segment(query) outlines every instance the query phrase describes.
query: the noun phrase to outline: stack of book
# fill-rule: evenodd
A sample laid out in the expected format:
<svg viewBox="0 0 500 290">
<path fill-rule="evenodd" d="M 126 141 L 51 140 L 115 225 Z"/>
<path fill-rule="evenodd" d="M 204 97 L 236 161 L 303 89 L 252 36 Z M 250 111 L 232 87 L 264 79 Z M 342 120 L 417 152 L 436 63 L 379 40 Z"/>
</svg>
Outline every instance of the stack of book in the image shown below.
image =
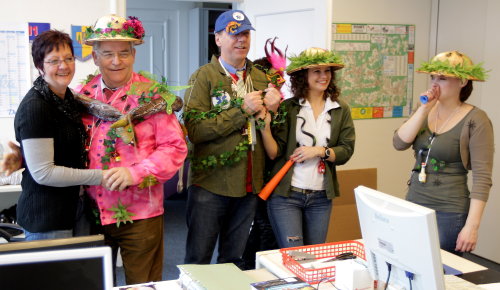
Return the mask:
<svg viewBox="0 0 500 290">
<path fill-rule="evenodd" d="M 250 289 L 250 284 L 256 282 L 256 280 L 252 278 L 239 269 L 238 267 L 231 263 L 224 264 L 196 265 L 194 264 L 178 265 L 180 272 L 178 282 L 182 289 L 193 290 L 225 290 L 246 289 Z"/>
<path fill-rule="evenodd" d="M 284 278 L 253 283 L 251 285 L 251 290 L 279 290 L 288 289 L 307 290 L 311 290 L 316 289 L 309 284 L 296 277 L 290 277 L 288 278 Z"/>
</svg>

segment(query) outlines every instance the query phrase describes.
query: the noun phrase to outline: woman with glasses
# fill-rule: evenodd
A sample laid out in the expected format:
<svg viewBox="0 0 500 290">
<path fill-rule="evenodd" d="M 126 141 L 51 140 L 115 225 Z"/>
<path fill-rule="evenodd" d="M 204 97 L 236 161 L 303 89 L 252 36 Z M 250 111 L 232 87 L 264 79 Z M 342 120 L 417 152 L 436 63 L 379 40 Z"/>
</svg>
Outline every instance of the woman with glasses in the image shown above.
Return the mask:
<svg viewBox="0 0 500 290">
<path fill-rule="evenodd" d="M 16 140 L 20 143 L 25 171 L 23 172 L 22 191 L 17 207 L 17 221 L 25 230 L 26 240 L 72 237 L 77 213 L 80 185 L 100 185 L 103 178 L 103 170 L 85 170 L 86 155 L 85 146 L 87 134 L 81 119 L 81 108 L 68 87 L 75 73 L 75 61 L 72 41 L 68 34 L 55 30 L 48 30 L 39 35 L 32 44 L 32 55 L 34 64 L 40 74 L 20 104 L 14 120 Z"/>
</svg>

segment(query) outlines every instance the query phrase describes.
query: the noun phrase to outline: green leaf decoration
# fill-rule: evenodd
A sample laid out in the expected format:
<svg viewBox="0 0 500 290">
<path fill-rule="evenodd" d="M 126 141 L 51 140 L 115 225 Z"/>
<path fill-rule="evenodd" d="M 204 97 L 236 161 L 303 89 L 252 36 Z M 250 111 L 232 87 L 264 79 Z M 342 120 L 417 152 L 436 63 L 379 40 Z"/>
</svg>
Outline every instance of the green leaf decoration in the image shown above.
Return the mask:
<svg viewBox="0 0 500 290">
<path fill-rule="evenodd" d="M 125 224 L 128 222 L 133 223 L 133 221 L 131 217 L 136 215 L 133 213 L 128 211 L 127 209 L 129 205 L 124 205 L 122 204 L 120 199 L 118 199 L 118 201 L 116 205 L 115 206 L 108 209 L 107 210 L 116 213 L 112 216 L 116 221 L 116 222 L 118 229 L 121 223 Z"/>
<path fill-rule="evenodd" d="M 323 53 L 318 52 L 314 54 L 309 54 L 303 53 L 289 57 L 290 63 L 286 70 L 287 71 L 291 71 L 295 69 L 309 65 L 313 65 L 318 64 L 316 65 L 332 63 L 339 64 L 344 64 L 340 56 L 336 55 L 333 51 L 326 51 Z"/>
<path fill-rule="evenodd" d="M 100 214 L 99 209 L 95 208 L 92 208 L 91 213 L 92 213 L 92 217 L 93 217 L 95 221 L 95 225 L 99 225 L 101 224 L 100 219 Z"/>
<path fill-rule="evenodd" d="M 270 111 L 272 118 L 271 127 L 279 126 L 280 125 L 285 123 L 288 112 L 286 112 L 284 103 L 282 102 L 279 107 L 276 113 Z"/>
<path fill-rule="evenodd" d="M 141 189 L 142 189 L 153 186 L 160 183 L 158 181 L 153 175 L 149 175 L 145 177 L 144 177 L 143 181 L 137 186 Z"/>
<path fill-rule="evenodd" d="M 230 166 L 241 161 L 245 157 L 247 156 L 247 152 L 250 147 L 247 138 L 236 146 L 233 151 L 229 151 L 218 155 L 210 155 L 203 158 L 195 158 L 192 156 L 189 157 L 191 161 L 191 166 L 193 170 L 197 171 L 218 168 L 216 167 Z"/>
<path fill-rule="evenodd" d="M 419 68 L 415 71 L 420 72 L 431 73 L 447 75 L 452 75 L 458 78 L 463 79 L 468 79 L 472 78 L 477 80 L 484 81 L 488 76 L 487 71 L 482 67 L 483 63 L 481 63 L 474 65 L 462 65 L 458 64 L 455 66 L 451 65 L 448 61 L 436 61 L 429 62 L 423 62 Z"/>
</svg>

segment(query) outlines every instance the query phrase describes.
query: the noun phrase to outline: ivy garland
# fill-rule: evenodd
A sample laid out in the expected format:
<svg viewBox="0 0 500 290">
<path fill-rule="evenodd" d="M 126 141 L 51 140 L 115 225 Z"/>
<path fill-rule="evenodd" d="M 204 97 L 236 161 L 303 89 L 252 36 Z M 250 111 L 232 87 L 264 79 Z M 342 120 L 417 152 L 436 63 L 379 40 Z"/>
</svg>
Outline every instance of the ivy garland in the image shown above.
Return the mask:
<svg viewBox="0 0 500 290">
<path fill-rule="evenodd" d="M 169 90 L 182 90 L 190 86 L 168 86 L 165 77 L 162 77 L 161 80 L 156 80 L 156 76 L 144 71 L 138 72 L 151 81 L 151 83 L 139 82 L 132 84 L 130 90 L 122 97 L 122 101 L 125 101 L 128 95 L 136 94 L 140 94 L 138 102 L 141 106 L 152 101 L 154 96 L 158 95 L 164 99 L 166 103 L 166 110 L 168 114 L 172 114 L 172 105 L 176 98 L 174 94 Z M 122 137 L 120 134 L 128 134 L 133 136 L 133 128 L 130 126 L 123 128 L 110 128 L 106 135 L 108 138 L 103 140 L 103 144 L 105 148 L 104 156 L 100 157 L 103 170 L 107 170 L 112 160 L 120 161 L 120 157 L 116 149 L 116 139 Z M 135 213 L 129 212 L 127 209 L 130 205 L 123 205 L 118 198 L 117 204 L 107 210 L 115 212 L 113 216 L 117 223 L 117 227 L 128 222 L 133 223 L 132 216 L 135 216 Z M 138 187 L 142 189 L 158 184 L 157 178 L 152 175 L 148 175 L 143 180 Z M 89 75 L 84 82 L 85 85 L 95 76 Z M 136 123 L 144 121 L 144 119 L 135 119 Z M 133 141 L 125 143 L 133 145 Z"/>
<path fill-rule="evenodd" d="M 232 151 L 228 151 L 218 155 L 209 155 L 203 158 L 195 158 L 191 153 L 189 156 L 193 170 L 213 169 L 217 167 L 230 166 L 238 162 L 247 155 L 250 145 L 249 141 L 246 139 L 239 143 Z M 242 108 L 243 100 L 242 98 L 234 98 L 229 102 L 225 100 L 218 104 L 208 111 L 201 111 L 194 109 L 184 112 L 183 117 L 186 122 L 193 120 L 204 120 L 214 118 L 222 112 L 231 108 L 239 108 L 245 116 L 250 117 Z M 272 120 L 272 126 L 278 125 L 284 123 L 287 113 L 284 109 L 284 104 L 281 103 L 277 113 L 271 112 Z M 222 88 L 222 82 L 219 82 L 219 85 L 212 91 L 211 96 L 216 97 L 223 97 L 225 93 Z M 265 124 L 264 120 L 260 118 L 256 120 L 256 129 L 264 128 Z"/>
<path fill-rule="evenodd" d="M 200 170 L 213 169 L 218 167 L 229 166 L 233 165 L 241 160 L 246 156 L 249 149 L 250 145 L 247 139 L 245 139 L 237 145 L 233 151 L 229 151 L 218 155 L 209 155 L 203 158 L 194 158 L 191 154 L 190 156 L 191 162 L 190 166 L 196 171 Z"/>
</svg>

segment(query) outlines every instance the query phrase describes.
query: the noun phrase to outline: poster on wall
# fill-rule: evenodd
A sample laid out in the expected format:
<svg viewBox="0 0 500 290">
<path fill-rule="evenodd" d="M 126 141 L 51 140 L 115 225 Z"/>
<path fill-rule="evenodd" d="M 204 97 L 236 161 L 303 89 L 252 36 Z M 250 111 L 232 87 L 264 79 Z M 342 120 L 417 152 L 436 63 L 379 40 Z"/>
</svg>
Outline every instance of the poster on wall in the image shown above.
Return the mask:
<svg viewBox="0 0 500 290">
<path fill-rule="evenodd" d="M 345 68 L 339 71 L 338 78 L 342 98 L 348 102 L 351 107 L 353 119 L 395 118 L 408 116 L 411 110 L 413 89 L 414 58 L 415 40 L 415 25 L 364 24 L 354 23 L 332 23 L 332 47 L 342 58 L 345 64 Z"/>
<path fill-rule="evenodd" d="M 92 50 L 92 46 L 85 45 L 83 41 L 84 33 L 88 26 L 85 26 L 71 25 L 71 36 L 73 43 L 74 50 L 75 56 L 76 59 L 83 62 L 89 60 L 91 57 Z"/>
<path fill-rule="evenodd" d="M 0 23 L 0 117 L 13 117 L 22 98 L 29 89 L 31 84 L 30 79 L 30 68 L 28 26 L 26 22 L 22 23 Z"/>
<path fill-rule="evenodd" d="M 30 22 L 28 24 L 29 44 L 30 42 L 29 51 L 30 51 L 29 55 L 30 61 L 29 60 L 30 68 L 30 84 L 32 84 L 40 74 L 38 70 L 34 65 L 31 53 L 31 49 L 33 41 L 38 35 L 45 31 L 50 30 L 51 25 L 49 24 L 51 23 L 36 23 Z"/>
<path fill-rule="evenodd" d="M 40 34 L 45 31 L 50 30 L 50 23 L 38 23 L 30 22 L 28 24 L 29 42 L 32 43 L 35 38 Z"/>
</svg>

